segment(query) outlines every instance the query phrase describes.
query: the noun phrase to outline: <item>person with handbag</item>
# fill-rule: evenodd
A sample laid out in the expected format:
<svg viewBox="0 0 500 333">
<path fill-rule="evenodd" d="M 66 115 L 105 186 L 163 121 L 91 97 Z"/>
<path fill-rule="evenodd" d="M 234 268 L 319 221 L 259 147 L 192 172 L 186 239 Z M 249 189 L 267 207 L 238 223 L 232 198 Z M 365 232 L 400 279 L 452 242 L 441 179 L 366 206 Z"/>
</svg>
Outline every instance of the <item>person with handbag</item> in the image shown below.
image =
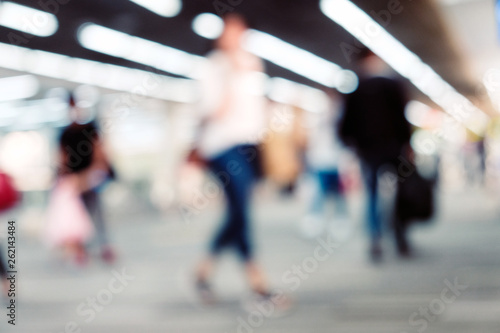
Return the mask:
<svg viewBox="0 0 500 333">
<path fill-rule="evenodd" d="M 69 100 L 71 124 L 63 130 L 59 141 L 60 163 L 56 184 L 52 192 L 48 212 L 48 219 L 46 237 L 50 245 L 63 248 L 78 265 L 87 262 L 87 255 L 86 244 L 96 235 L 101 245 L 101 258 L 108 263 L 112 263 L 115 257 L 114 252 L 108 242 L 107 235 L 100 205 L 99 188 L 108 180 L 114 178 L 114 172 L 107 159 L 102 146 L 96 124 L 92 121 L 86 123 L 81 111 L 77 106 L 74 97 L 70 95 Z"/>
<path fill-rule="evenodd" d="M 210 53 L 200 82 L 202 94 L 200 105 L 202 116 L 202 124 L 199 129 L 195 153 L 190 155 L 190 159 L 204 160 L 206 165 L 219 182 L 226 197 L 226 215 L 221 227 L 212 238 L 207 257 L 201 261 L 196 270 L 196 285 L 203 302 L 210 303 L 214 301 L 214 294 L 210 285 L 210 280 L 216 260 L 222 251 L 230 248 L 236 252 L 243 263 L 250 287 L 256 294 L 267 298 L 270 294 L 263 270 L 256 264 L 249 213 L 252 188 L 260 174 L 258 158 L 260 137 L 265 125 L 265 108 L 263 64 L 259 58 L 245 51 L 240 44 L 248 28 L 244 18 L 237 14 L 231 13 L 224 17 L 224 30 L 216 42 L 216 49 Z"/>
<path fill-rule="evenodd" d="M 411 135 L 411 128 L 404 114 L 407 101 L 406 94 L 401 83 L 397 80 L 390 77 L 385 73 L 388 68 L 385 63 L 368 49 L 363 49 L 359 54 L 360 76 L 358 89 L 344 97 L 344 111 L 339 126 L 339 134 L 342 141 L 348 146 L 354 149 L 361 162 L 368 197 L 367 202 L 367 225 L 369 233 L 370 243 L 369 253 L 372 260 L 377 262 L 382 256 L 382 242 L 383 224 L 378 210 L 379 202 L 379 177 L 383 169 L 397 172 L 394 183 L 397 188 L 400 179 L 406 176 L 398 173 L 415 172 L 415 168 L 410 161 L 411 151 L 409 143 Z M 397 219 L 393 220 L 395 240 L 398 253 L 406 258 L 410 253 L 410 248 L 407 236 L 406 224 L 400 224 Z"/>
</svg>

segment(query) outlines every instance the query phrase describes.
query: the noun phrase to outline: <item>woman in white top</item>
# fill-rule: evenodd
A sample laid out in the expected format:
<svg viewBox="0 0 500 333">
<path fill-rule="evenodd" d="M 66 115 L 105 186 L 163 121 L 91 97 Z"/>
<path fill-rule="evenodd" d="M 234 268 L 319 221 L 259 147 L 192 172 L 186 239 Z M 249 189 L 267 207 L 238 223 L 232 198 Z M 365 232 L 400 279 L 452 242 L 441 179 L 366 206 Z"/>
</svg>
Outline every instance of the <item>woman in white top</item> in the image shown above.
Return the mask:
<svg viewBox="0 0 500 333">
<path fill-rule="evenodd" d="M 208 282 L 212 272 L 215 259 L 223 249 L 233 248 L 244 262 L 251 289 L 261 296 L 269 295 L 264 276 L 255 263 L 251 238 L 248 213 L 252 187 L 259 174 L 258 151 L 257 145 L 265 125 L 264 107 L 266 102 L 264 96 L 265 83 L 262 60 L 242 49 L 241 42 L 248 28 L 243 18 L 235 14 L 231 14 L 224 18 L 225 27 L 222 34 L 217 41 L 216 48 L 208 57 L 208 63 L 201 78 L 202 96 L 202 125 L 198 136 L 197 151 L 207 163 L 211 171 L 219 181 L 224 190 L 227 203 L 227 214 L 221 228 L 215 235 L 210 246 L 209 256 L 199 264 L 197 272 L 197 288 L 204 301 L 213 301 L 213 295 Z"/>
</svg>

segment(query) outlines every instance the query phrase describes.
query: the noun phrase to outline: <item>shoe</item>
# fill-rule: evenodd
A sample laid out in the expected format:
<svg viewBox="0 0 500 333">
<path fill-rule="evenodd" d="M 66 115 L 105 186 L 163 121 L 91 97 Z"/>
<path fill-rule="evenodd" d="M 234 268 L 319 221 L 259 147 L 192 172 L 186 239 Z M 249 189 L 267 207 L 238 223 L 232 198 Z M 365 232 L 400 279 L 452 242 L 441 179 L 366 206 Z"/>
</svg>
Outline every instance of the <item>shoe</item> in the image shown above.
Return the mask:
<svg viewBox="0 0 500 333">
<path fill-rule="evenodd" d="M 406 228 L 396 228 L 395 231 L 395 238 L 396 248 L 398 255 L 402 258 L 407 258 L 411 257 L 412 252 L 408 240 L 407 235 Z"/>
<path fill-rule="evenodd" d="M 243 308 L 250 313 L 254 312 L 258 312 L 268 318 L 278 318 L 283 317 L 289 314 L 293 308 L 293 302 L 290 297 L 282 292 L 262 292 L 254 291 L 252 295 L 249 299 L 245 300 L 243 304 Z"/>
<path fill-rule="evenodd" d="M 378 263 L 382 261 L 383 254 L 382 245 L 381 247 L 380 241 L 374 241 L 371 246 L 369 252 L 370 260 L 374 263 Z"/>
<path fill-rule="evenodd" d="M 200 298 L 201 303 L 205 305 L 212 305 L 216 303 L 216 298 L 214 293 L 210 285 L 206 280 L 198 279 L 196 282 L 195 288 L 199 298 Z"/>
<path fill-rule="evenodd" d="M 405 239 L 404 241 L 398 242 L 397 245 L 397 252 L 400 258 L 407 259 L 412 257 L 412 251 L 407 241 Z"/>
<path fill-rule="evenodd" d="M 116 260 L 116 255 L 113 249 L 109 246 L 105 246 L 102 250 L 101 253 L 101 259 L 107 264 L 113 264 Z"/>
</svg>

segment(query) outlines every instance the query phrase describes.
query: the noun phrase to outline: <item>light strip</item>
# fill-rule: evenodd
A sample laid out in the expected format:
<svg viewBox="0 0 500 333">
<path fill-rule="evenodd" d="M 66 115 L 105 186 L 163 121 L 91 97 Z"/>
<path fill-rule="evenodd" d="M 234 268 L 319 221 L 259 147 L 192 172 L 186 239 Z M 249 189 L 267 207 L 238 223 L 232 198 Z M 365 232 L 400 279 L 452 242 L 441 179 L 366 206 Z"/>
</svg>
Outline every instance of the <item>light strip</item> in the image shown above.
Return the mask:
<svg viewBox="0 0 500 333">
<path fill-rule="evenodd" d="M 135 3 L 156 14 L 165 17 L 173 17 L 179 14 L 182 8 L 182 0 L 129 0 Z"/>
<path fill-rule="evenodd" d="M 58 19 L 52 14 L 29 7 L 24 6 L 11 2 L 0 2 L 0 25 L 32 35 L 43 37 L 51 36 L 58 30 Z M 20 38 L 25 38 L 21 36 Z"/>
<path fill-rule="evenodd" d="M 408 78 L 414 85 L 458 121 L 462 123 L 471 130 L 479 134 L 483 132 L 488 120 L 487 115 L 473 105 L 469 100 L 459 93 L 449 84 L 445 81 L 428 65 L 391 35 L 373 19 L 349 0 L 322 0 L 319 5 L 323 13 L 354 36 L 404 77 Z"/>
<path fill-rule="evenodd" d="M 81 45 L 86 48 L 95 51 L 131 61 L 143 64 L 171 73 L 191 78 L 196 78 L 201 66 L 204 62 L 206 58 L 190 54 L 186 52 L 151 41 L 91 23 L 88 23 L 81 26 L 78 32 L 78 39 Z"/>
<path fill-rule="evenodd" d="M 279 103 L 297 106 L 307 111 L 314 112 L 322 112 L 327 111 L 329 103 L 328 96 L 322 91 L 318 89 L 279 77 L 275 77 L 268 79 L 268 98 Z"/>
<path fill-rule="evenodd" d="M 312 53 L 297 47 L 269 34 L 255 30 L 250 30 L 244 45 L 245 49 L 256 55 L 313 81 L 329 87 L 338 89 L 340 92 L 347 93 L 354 91 L 357 86 L 357 77 L 352 71 L 346 70 L 334 63 L 328 61 Z"/>
<path fill-rule="evenodd" d="M 78 83 L 93 85 L 98 87 L 166 100 L 188 103 L 196 101 L 194 85 L 193 80 L 173 78 L 144 71 L 120 66 L 105 64 L 79 58 L 75 58 L 48 52 L 35 50 L 8 44 L 0 43 L 0 67 Z"/>
<path fill-rule="evenodd" d="M 478 0 L 440 0 L 440 3 L 445 6 L 453 6 L 466 3 L 478 2 Z"/>
<path fill-rule="evenodd" d="M 38 93 L 40 87 L 40 83 L 36 77 L 32 75 L 23 75 L 19 76 L 2 78 L 0 80 L 0 101 L 8 101 L 28 98 L 32 97 Z"/>
<path fill-rule="evenodd" d="M 90 23 L 82 25 L 78 33 L 78 38 L 82 46 L 91 50 L 153 67 L 171 73 L 195 79 L 199 78 L 201 67 L 206 62 L 205 58 L 157 43 L 94 24 Z M 250 30 L 244 44 L 246 50 L 258 56 L 282 67 L 328 87 L 335 88 L 344 93 L 352 92 L 357 86 L 357 77 L 352 71 L 346 70 L 333 63 L 266 33 L 255 30 Z"/>
</svg>

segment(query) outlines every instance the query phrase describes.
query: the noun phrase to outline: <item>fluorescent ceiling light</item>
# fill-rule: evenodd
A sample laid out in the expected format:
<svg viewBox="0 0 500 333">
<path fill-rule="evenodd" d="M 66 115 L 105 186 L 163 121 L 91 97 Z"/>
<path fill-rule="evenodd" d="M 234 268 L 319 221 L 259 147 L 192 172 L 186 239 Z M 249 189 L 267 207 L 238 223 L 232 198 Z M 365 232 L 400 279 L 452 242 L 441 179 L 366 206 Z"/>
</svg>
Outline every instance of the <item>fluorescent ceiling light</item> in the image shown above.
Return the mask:
<svg viewBox="0 0 500 333">
<path fill-rule="evenodd" d="M 321 0 L 320 6 L 323 13 L 354 36 L 399 73 L 408 79 L 420 90 L 458 121 L 462 123 L 471 130 L 477 133 L 483 133 L 488 120 L 487 116 L 466 98 L 455 90 L 452 86 L 442 79 L 430 66 L 426 64 L 415 54 L 409 50 L 400 42 L 391 35 L 373 19 L 349 0 Z"/>
<path fill-rule="evenodd" d="M 0 101 L 6 101 L 22 99 L 29 98 L 37 94 L 40 88 L 40 84 L 38 80 L 35 76 L 31 75 L 23 75 L 21 76 L 9 77 L 0 79 Z"/>
<path fill-rule="evenodd" d="M 197 78 L 201 67 L 206 58 L 198 56 L 148 40 L 133 36 L 111 29 L 91 23 L 88 23 L 81 26 L 78 32 L 78 39 L 81 45 L 86 48 L 95 51 L 131 61 L 147 65 L 160 70 L 179 75 L 191 78 Z"/>
<path fill-rule="evenodd" d="M 179 14 L 182 8 L 182 0 L 129 0 L 143 7 L 152 12 L 164 17 L 173 17 Z"/>
<path fill-rule="evenodd" d="M 191 78 L 198 79 L 203 65 L 207 60 L 203 57 L 197 56 L 180 50 L 91 23 L 87 23 L 81 26 L 78 33 L 78 38 L 81 45 L 91 50 L 146 65 L 171 73 Z M 335 88 L 344 93 L 353 92 L 357 87 L 358 79 L 354 73 L 298 47 L 283 41 L 269 34 L 254 30 L 250 30 L 244 44 L 245 49 L 250 52 L 282 67 L 328 87 Z M 208 19 L 213 20 L 211 16 L 205 16 L 202 20 Z"/>
<path fill-rule="evenodd" d="M 53 35 L 58 30 L 58 22 L 56 17 L 49 13 L 10 2 L 0 2 L 0 25 L 36 36 L 45 37 Z"/>
<path fill-rule="evenodd" d="M 358 80 L 356 74 L 337 65 L 269 34 L 255 30 L 250 30 L 244 44 L 245 49 L 250 52 L 277 65 L 328 87 L 335 88 L 344 93 L 348 93 L 354 91 L 357 87 Z M 224 28 L 224 22 L 219 16 L 209 13 L 201 13 L 193 20 L 192 27 L 196 34 L 208 39 L 215 39 L 219 37 Z"/>
<path fill-rule="evenodd" d="M 195 17 L 192 23 L 192 28 L 194 32 L 203 37 L 209 39 L 214 39 L 218 38 L 221 34 L 224 27 L 224 23 L 222 19 L 218 16 L 214 14 L 208 13 L 202 13 Z"/>
<path fill-rule="evenodd" d="M 476 2 L 483 1 L 484 3 L 484 0 L 440 0 L 440 4 L 441 3 L 446 6 L 452 6 L 461 4 L 466 3 Z"/>
<path fill-rule="evenodd" d="M 405 114 L 406 118 L 412 125 L 423 128 L 429 128 L 434 129 L 442 126 L 445 118 L 450 118 L 447 114 L 436 110 L 421 102 L 415 100 L 411 100 L 407 105 L 405 110 Z"/>
<path fill-rule="evenodd" d="M 84 59 L 70 57 L 48 52 L 35 50 L 8 44 L 0 43 L 0 67 L 83 84 L 93 85 L 98 87 L 161 99 L 187 103 L 194 102 L 196 98 L 193 80 L 173 78 L 145 71 L 119 66 L 101 63 Z"/>
<path fill-rule="evenodd" d="M 348 93 L 354 91 L 357 87 L 357 77 L 352 71 L 346 70 L 336 64 L 319 57 L 314 54 L 286 42 L 269 34 L 255 30 L 250 30 L 246 40 L 244 46 L 248 51 L 260 57 L 311 80 L 319 83 L 328 87 L 335 88 L 344 93 Z"/>
</svg>

